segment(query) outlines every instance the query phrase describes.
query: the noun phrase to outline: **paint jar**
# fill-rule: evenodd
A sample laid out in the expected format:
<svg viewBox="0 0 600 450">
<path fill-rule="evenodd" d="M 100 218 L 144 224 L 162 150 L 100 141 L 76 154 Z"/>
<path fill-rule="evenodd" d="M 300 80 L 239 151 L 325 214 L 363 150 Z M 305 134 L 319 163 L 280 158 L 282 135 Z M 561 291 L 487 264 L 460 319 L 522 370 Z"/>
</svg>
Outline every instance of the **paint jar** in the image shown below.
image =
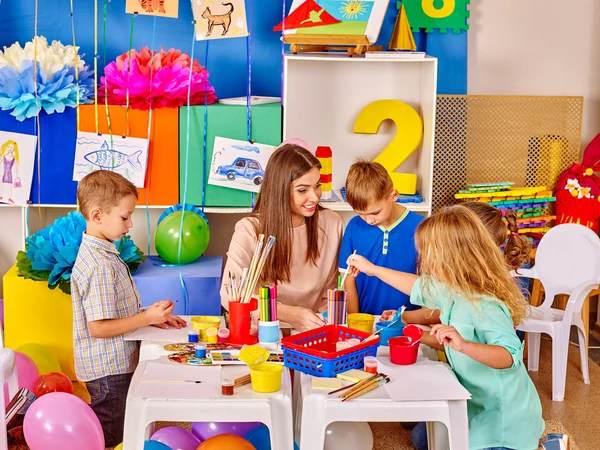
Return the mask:
<svg viewBox="0 0 600 450">
<path fill-rule="evenodd" d="M 338 352 L 349 348 L 350 347 L 348 343 L 348 341 L 339 341 L 337 342 L 336 343 L 336 351 L 338 351 Z"/>
<path fill-rule="evenodd" d="M 371 374 L 376 374 L 378 371 L 378 361 L 376 357 L 370 356 L 365 356 L 364 359 L 364 371 Z"/>
<path fill-rule="evenodd" d="M 197 330 L 193 330 L 193 329 L 188 331 L 188 342 L 193 343 L 199 342 L 199 336 L 200 332 Z"/>
<path fill-rule="evenodd" d="M 235 302 L 229 302 L 229 317 L 230 343 L 239 344 L 246 344 L 251 345 L 257 343 L 257 336 L 252 336 L 250 331 L 251 329 L 251 311 L 258 309 L 258 302 L 256 298 L 252 298 L 249 303 Z"/>
<path fill-rule="evenodd" d="M 206 338 L 206 342 L 211 343 L 217 343 L 218 337 L 217 339 L 218 329 L 214 327 L 205 330 Z"/>
<path fill-rule="evenodd" d="M 351 338 L 346 341 L 350 347 L 355 346 L 360 344 L 362 342 L 359 339 L 355 338 Z"/>
<path fill-rule="evenodd" d="M 271 344 L 278 343 L 280 339 L 279 321 L 278 320 L 274 321 L 258 321 L 258 334 L 259 344 Z"/>
<path fill-rule="evenodd" d="M 194 346 L 195 353 L 194 354 L 195 358 L 201 359 L 206 358 L 207 345 L 203 344 L 198 344 Z"/>
<path fill-rule="evenodd" d="M 222 395 L 225 396 L 230 396 L 234 395 L 234 381 L 229 379 L 224 379 L 221 384 L 222 386 Z"/>
<path fill-rule="evenodd" d="M 230 333 L 229 329 L 225 328 L 222 328 L 218 330 L 218 342 L 223 343 L 228 343 L 229 341 Z"/>
</svg>

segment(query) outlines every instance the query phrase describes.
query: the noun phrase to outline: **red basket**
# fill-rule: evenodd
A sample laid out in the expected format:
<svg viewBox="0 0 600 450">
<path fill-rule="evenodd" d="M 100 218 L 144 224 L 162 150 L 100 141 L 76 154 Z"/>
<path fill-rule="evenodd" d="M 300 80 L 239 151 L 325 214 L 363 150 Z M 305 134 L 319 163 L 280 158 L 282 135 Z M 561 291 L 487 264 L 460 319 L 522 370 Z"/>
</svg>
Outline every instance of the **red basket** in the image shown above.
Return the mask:
<svg viewBox="0 0 600 450">
<path fill-rule="evenodd" d="M 339 325 L 327 325 L 322 327 L 293 335 L 282 339 L 282 347 L 324 359 L 332 359 L 352 353 L 379 344 L 379 335 L 365 342 L 364 340 L 371 335 L 369 333 Z M 345 341 L 356 338 L 362 341 L 360 344 L 340 351 L 336 351 L 336 342 Z"/>
</svg>

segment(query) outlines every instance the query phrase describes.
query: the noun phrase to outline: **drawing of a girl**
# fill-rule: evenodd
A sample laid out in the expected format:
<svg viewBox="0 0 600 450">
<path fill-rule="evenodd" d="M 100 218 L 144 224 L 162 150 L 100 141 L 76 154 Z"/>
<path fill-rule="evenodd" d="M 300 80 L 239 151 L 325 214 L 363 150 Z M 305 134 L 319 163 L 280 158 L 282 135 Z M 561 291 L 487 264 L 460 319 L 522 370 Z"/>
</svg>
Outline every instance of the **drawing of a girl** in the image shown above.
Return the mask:
<svg viewBox="0 0 600 450">
<path fill-rule="evenodd" d="M 18 179 L 19 154 L 17 141 L 12 140 L 8 140 L 0 147 L 0 166 L 4 166 L 1 172 L 2 176 L 0 188 L 0 201 L 4 201 L 5 194 L 5 190 L 8 186 L 8 202 L 14 204 L 12 197 L 13 189 L 13 185 Z M 14 170 L 15 175 L 13 178 L 13 171 Z"/>
</svg>

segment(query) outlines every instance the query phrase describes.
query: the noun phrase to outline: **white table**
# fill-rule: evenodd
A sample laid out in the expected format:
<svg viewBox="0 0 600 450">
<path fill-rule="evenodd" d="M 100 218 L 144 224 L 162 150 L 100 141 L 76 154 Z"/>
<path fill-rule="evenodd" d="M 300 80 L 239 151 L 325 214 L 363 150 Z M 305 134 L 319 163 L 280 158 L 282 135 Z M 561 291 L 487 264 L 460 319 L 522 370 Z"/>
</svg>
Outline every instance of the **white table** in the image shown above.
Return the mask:
<svg viewBox="0 0 600 450">
<path fill-rule="evenodd" d="M 177 329 L 164 330 L 150 327 L 138 330 L 127 337 L 128 340 L 141 340 L 140 363 L 134 374 L 127 398 L 124 439 L 124 450 L 143 450 L 145 440 L 149 438 L 152 423 L 159 421 L 192 422 L 263 422 L 270 430 L 272 449 L 293 450 L 292 386 L 289 370 L 284 369 L 281 390 L 271 394 L 262 394 L 254 392 L 249 384 L 235 389 L 235 395 L 231 397 L 198 395 L 194 398 L 183 398 L 181 384 L 165 383 L 153 383 L 153 393 L 141 395 L 135 393 L 148 365 L 163 364 L 171 368 L 177 363 L 170 362 L 166 356 L 169 352 L 163 349 L 164 344 L 170 342 L 186 342 L 188 329 Z M 221 377 L 233 379 L 250 372 L 246 366 L 230 365 L 221 367 Z M 213 370 L 215 367 L 192 367 L 201 376 L 201 370 Z M 191 329 L 190 317 L 183 316 Z"/>
<path fill-rule="evenodd" d="M 332 422 L 427 422 L 429 449 L 460 450 L 468 449 L 468 423 L 466 402 L 468 397 L 456 400 L 392 401 L 383 386 L 359 398 L 343 403 L 336 395 L 328 396 L 328 390 L 311 388 L 312 376 L 303 373 L 300 377 L 300 383 L 296 411 L 300 434 L 300 450 L 323 450 L 326 428 Z M 380 361 L 379 371 L 389 374 L 380 362 L 391 365 L 388 347 L 380 347 L 377 356 Z M 435 364 L 423 357 L 421 351 L 417 365 Z M 448 433 L 444 433 L 441 426 L 435 422 L 440 422 L 446 425 Z M 437 385 L 438 391 L 445 388 Z M 447 386 L 449 390 L 458 386 Z M 417 366 L 404 366 L 409 368 Z"/>
</svg>

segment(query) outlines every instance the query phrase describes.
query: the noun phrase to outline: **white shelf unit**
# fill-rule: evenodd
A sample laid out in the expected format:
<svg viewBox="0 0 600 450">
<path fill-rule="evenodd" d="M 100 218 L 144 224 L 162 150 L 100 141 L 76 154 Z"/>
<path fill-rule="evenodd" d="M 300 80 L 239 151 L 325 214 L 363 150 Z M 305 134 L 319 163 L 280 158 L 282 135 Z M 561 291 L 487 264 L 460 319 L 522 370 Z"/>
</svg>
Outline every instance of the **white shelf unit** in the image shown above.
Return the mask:
<svg viewBox="0 0 600 450">
<path fill-rule="evenodd" d="M 433 155 L 437 73 L 437 58 L 383 60 L 343 55 L 313 54 L 285 55 L 284 72 L 285 70 L 283 132 L 284 138 L 302 138 L 314 149 L 321 145 L 332 147 L 333 177 L 333 190 L 340 189 L 344 184 L 349 168 L 357 158 L 372 160 L 384 149 L 396 134 L 396 128 L 391 120 L 386 120 L 380 127 L 378 134 L 353 134 L 354 123 L 361 110 L 376 100 L 400 100 L 412 106 L 422 117 L 424 129 L 421 146 L 395 171 L 418 174 L 417 191 L 423 198 L 423 203 L 404 203 L 408 209 L 424 214 L 431 213 Z M 337 211 L 353 211 L 346 202 L 323 203 L 323 205 Z"/>
<path fill-rule="evenodd" d="M 416 212 L 427 215 L 431 210 L 431 190 L 437 69 L 437 60 L 433 58 L 422 60 L 377 60 L 354 57 L 310 54 L 306 55 L 285 55 L 284 115 L 284 137 L 301 137 L 314 148 L 319 145 L 330 145 L 333 151 L 334 190 L 342 187 L 349 167 L 357 157 L 372 159 L 386 146 L 396 132 L 392 123 L 384 122 L 378 135 L 361 135 L 352 133 L 353 124 L 359 112 L 372 101 L 384 99 L 399 99 L 413 106 L 423 118 L 424 132 L 422 145 L 397 171 L 418 173 L 418 190 L 424 199 L 424 203 L 405 203 L 406 207 Z M 32 233 L 50 224 L 56 219 L 75 209 L 75 205 L 29 205 L 28 209 L 19 206 L 0 204 L 0 275 L 4 274 L 16 260 L 17 251 L 24 249 L 26 230 Z M 210 207 L 205 209 L 211 228 L 211 241 L 206 254 L 225 256 L 236 222 L 250 212 L 250 208 L 228 207 Z M 146 206 L 140 204 L 134 213 L 131 235 L 136 245 L 146 254 L 150 235 L 151 254 L 156 254 L 153 238 L 159 216 L 169 205 L 150 205 L 147 212 L 150 217 L 150 234 L 148 234 Z M 322 206 L 339 212 L 346 223 L 355 214 L 346 202 L 326 202 Z M 0 277 L 0 299 L 2 281 Z"/>
</svg>

